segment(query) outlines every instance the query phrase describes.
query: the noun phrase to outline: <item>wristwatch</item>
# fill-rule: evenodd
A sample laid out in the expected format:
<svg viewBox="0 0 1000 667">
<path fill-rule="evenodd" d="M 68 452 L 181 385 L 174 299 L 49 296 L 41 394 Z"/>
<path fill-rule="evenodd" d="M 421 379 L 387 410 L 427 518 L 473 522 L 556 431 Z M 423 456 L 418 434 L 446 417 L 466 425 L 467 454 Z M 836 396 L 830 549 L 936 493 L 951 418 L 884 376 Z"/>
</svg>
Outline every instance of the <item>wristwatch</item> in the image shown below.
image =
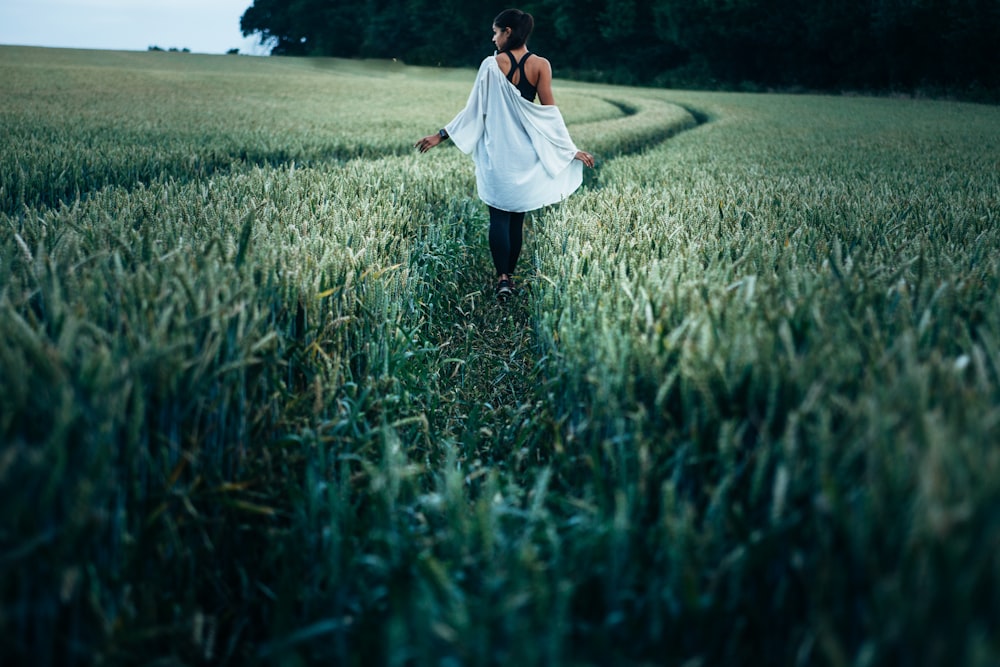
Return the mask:
<svg viewBox="0 0 1000 667">
<path fill-rule="evenodd" d="M 442 140 L 448 139 L 449 135 L 446 130 L 442 128 L 438 133 Z"/>
</svg>

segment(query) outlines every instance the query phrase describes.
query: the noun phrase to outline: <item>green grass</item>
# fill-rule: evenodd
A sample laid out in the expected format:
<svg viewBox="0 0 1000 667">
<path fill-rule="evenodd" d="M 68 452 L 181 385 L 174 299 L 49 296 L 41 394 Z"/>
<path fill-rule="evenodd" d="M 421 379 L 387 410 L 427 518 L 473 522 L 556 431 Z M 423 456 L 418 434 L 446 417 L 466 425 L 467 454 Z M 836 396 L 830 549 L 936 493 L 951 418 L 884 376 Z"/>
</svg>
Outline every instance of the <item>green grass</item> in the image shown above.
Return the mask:
<svg viewBox="0 0 1000 667">
<path fill-rule="evenodd" d="M 557 82 L 556 95 L 578 144 L 599 156 L 583 190 L 567 202 L 530 216 L 518 299 L 502 307 L 493 300 L 484 206 L 476 199 L 471 163 L 450 146 L 417 156 L 411 144 L 449 120 L 465 101 L 474 72 L 348 61 L 0 48 L 0 494 L 0 653 L 5 663 L 320 664 L 994 664 L 999 658 L 1000 549 L 1000 231 L 1000 112 L 993 107 L 932 101 L 660 91 Z"/>
</svg>

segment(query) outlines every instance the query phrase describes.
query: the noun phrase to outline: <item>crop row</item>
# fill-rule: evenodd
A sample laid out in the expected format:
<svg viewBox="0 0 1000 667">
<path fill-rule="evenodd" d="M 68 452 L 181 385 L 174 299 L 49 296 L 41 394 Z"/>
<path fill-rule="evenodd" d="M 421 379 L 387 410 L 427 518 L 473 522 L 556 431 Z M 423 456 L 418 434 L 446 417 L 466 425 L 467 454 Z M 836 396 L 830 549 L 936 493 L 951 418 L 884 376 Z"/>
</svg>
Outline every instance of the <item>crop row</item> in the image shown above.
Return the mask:
<svg viewBox="0 0 1000 667">
<path fill-rule="evenodd" d="M 718 657 L 734 662 L 751 646 L 786 663 L 814 653 L 833 663 L 846 655 L 883 662 L 923 663 L 956 658 L 974 663 L 997 650 L 989 641 L 997 564 L 986 545 L 1000 539 L 996 529 L 1000 385 L 1000 239 L 996 228 L 1000 189 L 993 111 L 975 121 L 975 107 L 881 101 L 717 96 L 709 100 L 720 119 L 645 153 L 607 165 L 595 188 L 545 216 L 535 243 L 539 292 L 534 304 L 540 342 L 549 360 L 550 406 L 564 422 L 556 457 L 562 492 L 595 509 L 583 530 L 614 526 L 621 534 L 595 562 L 621 564 L 601 575 L 604 590 L 591 602 L 609 614 L 624 613 L 633 625 L 621 635 L 671 652 L 671 642 L 717 643 Z M 780 617 L 786 629 L 773 633 L 768 626 Z"/>
<path fill-rule="evenodd" d="M 452 148 L 407 156 L 414 139 L 442 124 L 465 99 L 470 74 L 332 61 L 13 51 L 2 69 L 22 93 L 3 107 L 5 133 L 31 150 L 5 149 L 0 246 L 0 479 L 5 503 L 0 630 L 4 658 L 56 665 L 77 658 L 129 663 L 154 656 L 194 663 L 296 662 L 602 664 L 626 661 L 991 663 L 995 655 L 998 392 L 997 117 L 992 109 L 946 103 L 644 91 L 566 84 L 558 94 L 579 145 L 598 154 L 600 168 L 571 200 L 530 217 L 518 300 L 501 308 L 492 299 L 483 207 L 476 199 L 470 162 Z M 93 154 L 109 156 L 91 181 L 75 171 Z M 281 158 L 232 161 L 243 150 Z M 162 119 L 161 134 L 144 132 L 151 118 Z M 219 167 L 196 166 L 215 153 Z"/>
</svg>

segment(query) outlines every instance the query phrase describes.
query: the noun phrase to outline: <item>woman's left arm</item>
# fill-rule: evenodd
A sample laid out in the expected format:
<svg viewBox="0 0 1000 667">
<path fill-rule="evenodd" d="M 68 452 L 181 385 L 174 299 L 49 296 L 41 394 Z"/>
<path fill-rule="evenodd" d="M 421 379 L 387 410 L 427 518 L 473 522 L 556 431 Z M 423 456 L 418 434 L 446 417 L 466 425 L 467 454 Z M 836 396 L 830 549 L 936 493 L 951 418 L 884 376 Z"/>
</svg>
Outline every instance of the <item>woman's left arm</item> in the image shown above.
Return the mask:
<svg viewBox="0 0 1000 667">
<path fill-rule="evenodd" d="M 450 138 L 458 149 L 467 154 L 473 151 L 484 130 L 486 72 L 494 59 L 489 55 L 483 62 L 477 75 L 465 107 L 443 128 L 436 134 L 426 136 L 416 142 L 415 147 L 423 153 L 440 144 L 446 139 Z"/>
<path fill-rule="evenodd" d="M 448 138 L 449 138 L 446 130 L 442 129 L 436 134 L 427 136 L 420 139 L 414 146 L 422 153 L 423 153 L 438 145 Z"/>
</svg>

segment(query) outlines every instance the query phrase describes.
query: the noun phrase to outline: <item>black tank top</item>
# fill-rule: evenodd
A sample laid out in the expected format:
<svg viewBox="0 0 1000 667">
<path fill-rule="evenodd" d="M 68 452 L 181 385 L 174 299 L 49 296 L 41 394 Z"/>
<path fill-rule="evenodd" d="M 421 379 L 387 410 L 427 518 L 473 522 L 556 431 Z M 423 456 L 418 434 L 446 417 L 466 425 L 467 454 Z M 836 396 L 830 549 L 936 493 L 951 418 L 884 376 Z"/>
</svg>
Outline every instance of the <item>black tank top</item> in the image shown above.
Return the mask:
<svg viewBox="0 0 1000 667">
<path fill-rule="evenodd" d="M 504 51 L 511 61 L 511 67 L 505 78 L 514 83 L 513 79 L 516 71 L 520 70 L 520 76 L 518 81 L 515 85 L 523 98 L 529 101 L 534 102 L 538 89 L 529 82 L 524 67 L 524 63 L 533 54 L 527 51 L 519 63 L 510 51 Z"/>
</svg>

